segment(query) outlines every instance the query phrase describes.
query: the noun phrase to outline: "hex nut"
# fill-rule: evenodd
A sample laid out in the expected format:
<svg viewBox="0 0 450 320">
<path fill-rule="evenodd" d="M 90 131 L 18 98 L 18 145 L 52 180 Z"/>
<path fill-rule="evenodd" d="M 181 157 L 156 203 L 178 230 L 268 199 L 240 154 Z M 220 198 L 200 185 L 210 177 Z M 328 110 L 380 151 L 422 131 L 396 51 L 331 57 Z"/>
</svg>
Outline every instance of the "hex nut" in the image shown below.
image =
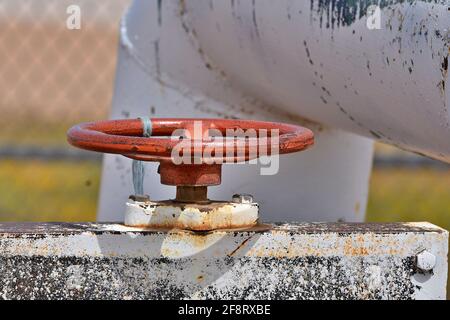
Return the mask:
<svg viewBox="0 0 450 320">
<path fill-rule="evenodd" d="M 429 252 L 425 250 L 422 250 L 416 257 L 416 264 L 417 268 L 423 271 L 430 271 L 435 267 L 436 263 L 436 256 Z"/>
</svg>

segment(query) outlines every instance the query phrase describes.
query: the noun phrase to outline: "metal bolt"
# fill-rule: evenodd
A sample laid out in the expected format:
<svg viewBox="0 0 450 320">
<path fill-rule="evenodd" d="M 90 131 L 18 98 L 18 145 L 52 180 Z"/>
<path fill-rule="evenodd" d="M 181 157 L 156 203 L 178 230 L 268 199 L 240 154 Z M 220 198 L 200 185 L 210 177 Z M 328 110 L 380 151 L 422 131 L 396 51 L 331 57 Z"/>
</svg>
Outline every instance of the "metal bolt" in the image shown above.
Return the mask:
<svg viewBox="0 0 450 320">
<path fill-rule="evenodd" d="M 234 194 L 232 197 L 232 202 L 235 203 L 242 203 L 240 204 L 249 203 L 253 203 L 253 196 L 249 194 Z"/>
<path fill-rule="evenodd" d="M 416 257 L 416 264 L 417 268 L 423 271 L 430 271 L 435 267 L 436 263 L 436 256 L 429 252 L 425 250 L 422 250 Z"/>
</svg>

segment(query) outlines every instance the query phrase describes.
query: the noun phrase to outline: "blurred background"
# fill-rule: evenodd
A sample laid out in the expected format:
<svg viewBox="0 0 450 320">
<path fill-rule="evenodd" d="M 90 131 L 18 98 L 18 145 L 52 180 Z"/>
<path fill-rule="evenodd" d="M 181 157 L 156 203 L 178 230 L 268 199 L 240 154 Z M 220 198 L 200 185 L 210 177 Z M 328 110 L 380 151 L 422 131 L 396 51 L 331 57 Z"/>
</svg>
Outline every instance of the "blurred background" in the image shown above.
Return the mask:
<svg viewBox="0 0 450 320">
<path fill-rule="evenodd" d="M 82 221 L 95 220 L 101 164 L 101 157 L 97 154 L 74 149 L 66 143 L 65 132 L 74 123 L 107 118 L 113 87 L 120 18 L 130 0 L 0 0 L 0 221 Z M 450 231 L 450 166 L 385 145 L 377 144 L 367 212 L 367 221 L 429 221 Z M 74 4 L 81 8 L 81 30 L 70 30 L 66 28 L 67 7 Z"/>
</svg>

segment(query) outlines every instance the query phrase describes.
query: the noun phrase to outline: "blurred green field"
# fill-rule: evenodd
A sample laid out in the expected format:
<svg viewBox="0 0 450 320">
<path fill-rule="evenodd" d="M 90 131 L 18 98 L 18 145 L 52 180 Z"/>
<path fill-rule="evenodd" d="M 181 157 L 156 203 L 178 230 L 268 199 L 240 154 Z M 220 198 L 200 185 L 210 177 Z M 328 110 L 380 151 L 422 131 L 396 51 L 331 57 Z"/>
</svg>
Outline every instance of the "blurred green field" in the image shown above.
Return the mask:
<svg viewBox="0 0 450 320">
<path fill-rule="evenodd" d="M 450 231 L 450 170 L 443 170 L 422 168 L 417 169 L 388 168 L 390 169 L 375 169 L 371 177 L 369 197 L 366 220 L 375 222 L 388 221 L 428 221 L 446 229 Z"/>
<path fill-rule="evenodd" d="M 27 160 L 23 161 L 7 161 L 0 161 L 0 221 L 91 221 L 95 219 L 96 205 L 98 193 L 100 176 L 100 164 L 93 162 L 51 162 Z"/>
<path fill-rule="evenodd" d="M 90 119 L 80 117 L 75 120 L 65 119 L 61 119 L 57 122 L 53 121 L 48 121 L 40 119 L 38 121 L 30 115 L 29 117 L 23 116 L 17 118 L 13 118 L 5 116 L 0 119 L 0 127 L 2 128 L 0 136 L 0 147 L 8 146 L 25 147 L 32 147 L 36 146 L 43 147 L 68 147 L 66 137 L 66 133 L 69 128 L 75 124 L 80 122 L 100 120 L 99 118 L 94 117 L 88 118 Z"/>
</svg>

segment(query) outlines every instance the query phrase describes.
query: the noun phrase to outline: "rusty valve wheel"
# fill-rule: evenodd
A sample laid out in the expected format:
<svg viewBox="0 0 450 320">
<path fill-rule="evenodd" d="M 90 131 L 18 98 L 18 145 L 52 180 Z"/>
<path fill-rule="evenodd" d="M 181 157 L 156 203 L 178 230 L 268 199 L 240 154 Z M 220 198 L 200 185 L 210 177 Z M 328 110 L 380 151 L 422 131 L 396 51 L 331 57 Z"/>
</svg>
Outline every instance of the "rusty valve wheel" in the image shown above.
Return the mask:
<svg viewBox="0 0 450 320">
<path fill-rule="evenodd" d="M 258 204 L 238 197 L 231 202 L 211 201 L 207 198 L 207 187 L 221 184 L 221 169 L 223 164 L 248 161 L 264 156 L 291 153 L 303 150 L 312 145 L 314 141 L 313 133 L 308 129 L 294 125 L 280 123 L 244 120 L 206 119 L 184 119 L 140 118 L 136 119 L 103 121 L 79 124 L 68 130 L 68 142 L 78 148 L 107 153 L 120 154 L 138 161 L 155 161 L 160 163 L 158 170 L 162 184 L 177 186 L 176 199 L 152 202 L 148 196 L 135 195 L 130 198 L 125 216 L 125 224 L 132 226 L 161 227 L 175 227 L 193 230 L 206 230 L 255 225 L 258 219 Z"/>
<path fill-rule="evenodd" d="M 120 154 L 133 159 L 145 161 L 160 161 L 161 184 L 181 186 L 208 186 L 219 185 L 221 181 L 221 164 L 246 161 L 260 156 L 291 153 L 303 150 L 313 144 L 313 134 L 311 130 L 299 126 L 280 123 L 245 120 L 205 119 L 140 119 L 134 119 L 103 121 L 79 124 L 71 128 L 68 132 L 68 140 L 70 144 L 79 148 L 100 152 Z M 195 130 L 201 130 L 201 140 L 190 140 L 190 163 L 174 164 L 172 153 L 173 149 L 180 144 L 180 140 L 170 136 L 178 129 L 185 129 L 194 139 L 196 135 Z M 274 139 L 271 135 L 272 130 L 279 130 L 278 148 L 273 148 Z M 238 137 L 239 132 L 246 134 L 252 129 L 256 136 Z M 236 133 L 236 139 L 231 139 L 227 134 L 227 130 Z M 261 130 L 266 130 L 268 138 L 261 138 Z M 214 150 L 223 150 L 222 155 L 214 154 Z M 222 134 L 225 138 L 219 139 L 217 134 Z M 255 152 L 252 153 L 252 146 L 255 146 Z M 205 136 L 205 132 L 214 134 Z M 196 128 L 195 123 L 201 127 Z"/>
</svg>

